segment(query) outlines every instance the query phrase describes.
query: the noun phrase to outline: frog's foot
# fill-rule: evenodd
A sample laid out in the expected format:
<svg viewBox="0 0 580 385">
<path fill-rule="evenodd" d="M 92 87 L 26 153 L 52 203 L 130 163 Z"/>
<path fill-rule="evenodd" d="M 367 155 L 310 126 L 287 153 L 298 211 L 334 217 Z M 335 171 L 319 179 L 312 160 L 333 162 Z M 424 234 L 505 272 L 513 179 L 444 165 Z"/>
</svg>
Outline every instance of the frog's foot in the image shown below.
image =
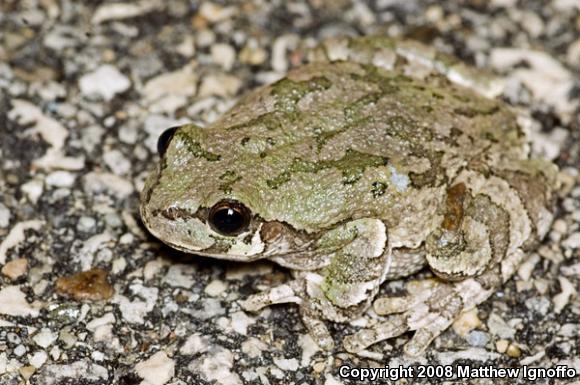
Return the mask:
<svg viewBox="0 0 580 385">
<path fill-rule="evenodd" d="M 375 312 L 380 315 L 388 315 L 387 319 L 371 328 L 362 330 L 344 339 L 344 347 L 348 352 L 356 353 L 377 342 L 399 336 L 408 331 L 415 331 L 414 335 L 404 348 L 405 353 L 412 356 L 416 356 L 424 352 L 431 342 L 452 324 L 462 311 L 468 310 L 486 300 L 499 282 L 495 278 L 498 272 L 494 270 L 476 278 L 469 278 L 461 282 L 447 283 L 437 279 L 429 279 L 421 281 L 412 281 L 407 287 L 409 295 L 402 297 L 386 297 L 378 298 L 374 304 Z"/>
<path fill-rule="evenodd" d="M 300 313 L 302 320 L 310 335 L 318 345 L 325 350 L 332 350 L 334 347 L 334 342 L 322 318 L 319 313 L 311 303 L 302 299 L 301 294 L 304 295 L 304 283 L 299 280 L 294 280 L 287 283 L 250 296 L 240 303 L 243 309 L 250 312 L 256 312 L 265 307 L 276 304 L 289 303 L 295 303 L 300 305 Z"/>
</svg>

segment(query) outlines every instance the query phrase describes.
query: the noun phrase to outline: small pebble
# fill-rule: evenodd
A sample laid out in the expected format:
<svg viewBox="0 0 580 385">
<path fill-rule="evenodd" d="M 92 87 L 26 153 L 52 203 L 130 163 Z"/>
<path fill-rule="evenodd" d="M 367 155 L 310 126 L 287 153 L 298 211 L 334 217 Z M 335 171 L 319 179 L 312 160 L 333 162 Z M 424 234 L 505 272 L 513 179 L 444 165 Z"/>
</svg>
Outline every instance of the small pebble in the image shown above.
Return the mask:
<svg viewBox="0 0 580 385">
<path fill-rule="evenodd" d="M 231 45 L 221 43 L 219 44 L 212 45 L 211 50 L 211 54 L 213 61 L 221 66 L 224 70 L 229 71 L 233 66 L 235 62 L 236 58 L 236 51 Z"/>
<path fill-rule="evenodd" d="M 78 301 L 83 300 L 89 300 L 94 301 L 110 299 L 114 295 L 114 290 L 107 280 L 107 272 L 104 270 L 99 268 L 95 268 L 88 271 L 78 273 L 71 276 L 59 278 L 56 283 L 56 292 L 61 295 L 69 296 Z"/>
<path fill-rule="evenodd" d="M 482 347 L 486 346 L 490 339 L 490 336 L 486 333 L 482 331 L 480 331 L 474 330 L 469 333 L 466 338 L 467 341 L 471 346 Z"/>
<path fill-rule="evenodd" d="M 68 188 L 72 187 L 75 181 L 76 177 L 75 175 L 67 171 L 56 171 L 46 176 L 46 183 L 51 186 Z"/>
<path fill-rule="evenodd" d="M 77 225 L 77 230 L 81 232 L 90 233 L 94 231 L 96 225 L 96 221 L 93 217 L 83 216 L 79 218 Z"/>
<path fill-rule="evenodd" d="M 93 72 L 87 74 L 81 77 L 79 81 L 79 86 L 81 93 L 87 97 L 98 96 L 106 101 L 110 101 L 114 96 L 127 90 L 128 90 L 131 85 L 129 78 L 123 74 L 115 67 L 109 64 L 106 64 L 101 66 Z"/>
<path fill-rule="evenodd" d="M 27 272 L 28 264 L 27 260 L 24 258 L 21 258 L 10 261 L 3 266 L 1 271 L 3 275 L 7 276 L 9 278 L 14 281 L 15 280 L 22 276 Z"/>
<path fill-rule="evenodd" d="M 10 220 L 11 215 L 10 211 L 4 204 L 0 203 L 0 228 L 4 228 L 8 227 Z"/>
<path fill-rule="evenodd" d="M 212 281 L 205 287 L 204 292 L 210 296 L 214 297 L 218 296 L 224 292 L 227 288 L 227 284 L 220 280 L 217 279 Z"/>
<path fill-rule="evenodd" d="M 501 340 L 497 340 L 495 344 L 496 346 L 496 350 L 500 353 L 504 353 L 506 352 L 509 345 L 509 341 L 504 339 L 499 339 Z"/>
<path fill-rule="evenodd" d="M 514 344 L 510 344 L 507 349 L 506 352 L 506 354 L 510 357 L 515 358 L 519 358 L 521 355 L 521 350 L 518 346 Z"/>
</svg>

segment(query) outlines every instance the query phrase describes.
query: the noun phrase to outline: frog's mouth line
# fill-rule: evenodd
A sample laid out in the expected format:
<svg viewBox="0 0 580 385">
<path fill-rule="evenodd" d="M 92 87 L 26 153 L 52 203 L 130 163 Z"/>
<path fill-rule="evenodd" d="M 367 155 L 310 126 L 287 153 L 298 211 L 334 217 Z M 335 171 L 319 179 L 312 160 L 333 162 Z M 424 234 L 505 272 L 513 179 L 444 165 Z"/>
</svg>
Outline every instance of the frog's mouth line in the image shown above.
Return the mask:
<svg viewBox="0 0 580 385">
<path fill-rule="evenodd" d="M 238 254 L 234 253 L 229 253 L 223 249 L 217 249 L 213 244 L 204 249 L 195 250 L 183 241 L 168 239 L 162 235 L 162 232 L 157 231 L 155 226 L 151 224 L 156 222 L 155 218 L 160 218 L 168 224 L 172 221 L 166 217 L 161 215 L 154 215 L 150 212 L 142 205 L 140 209 L 142 221 L 149 232 L 156 238 L 170 247 L 185 253 L 195 255 L 239 262 L 251 262 L 263 259 L 271 260 L 284 267 L 296 270 L 314 270 L 322 267 L 327 264 L 325 258 L 316 258 L 325 254 L 330 254 L 341 247 L 331 247 L 319 249 L 312 248 L 318 236 L 313 236 L 302 244 L 299 248 L 295 248 L 290 251 L 284 251 L 285 247 L 276 241 L 269 243 L 260 238 L 260 241 L 264 247 L 260 250 L 253 253 Z M 256 236 L 256 234 L 260 234 L 260 226 L 255 226 L 253 230 L 240 235 L 240 238 Z M 201 219 L 195 215 L 188 218 L 178 218 L 182 221 L 187 220 Z M 204 223 L 204 226 L 209 226 Z"/>
</svg>

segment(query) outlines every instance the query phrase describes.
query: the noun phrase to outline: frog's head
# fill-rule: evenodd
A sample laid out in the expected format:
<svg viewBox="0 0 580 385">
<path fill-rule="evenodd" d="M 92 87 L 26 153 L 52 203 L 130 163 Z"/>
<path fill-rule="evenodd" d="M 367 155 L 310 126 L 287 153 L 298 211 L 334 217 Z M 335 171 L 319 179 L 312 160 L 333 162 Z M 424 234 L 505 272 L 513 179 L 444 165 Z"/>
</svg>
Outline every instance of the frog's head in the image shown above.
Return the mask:
<svg viewBox="0 0 580 385">
<path fill-rule="evenodd" d="M 255 162 L 241 160 L 239 153 L 228 147 L 236 145 L 228 142 L 233 135 L 207 135 L 204 130 L 191 124 L 166 130 L 159 138 L 158 149 L 161 159 L 156 169 L 147 179 L 142 194 L 140 211 L 143 222 L 152 234 L 171 247 L 190 253 L 224 259 L 247 261 L 299 252 L 308 252 L 316 235 L 293 229 L 288 223 L 270 218 L 265 218 L 261 209 L 265 198 L 248 176 L 248 168 L 257 173 Z"/>
</svg>

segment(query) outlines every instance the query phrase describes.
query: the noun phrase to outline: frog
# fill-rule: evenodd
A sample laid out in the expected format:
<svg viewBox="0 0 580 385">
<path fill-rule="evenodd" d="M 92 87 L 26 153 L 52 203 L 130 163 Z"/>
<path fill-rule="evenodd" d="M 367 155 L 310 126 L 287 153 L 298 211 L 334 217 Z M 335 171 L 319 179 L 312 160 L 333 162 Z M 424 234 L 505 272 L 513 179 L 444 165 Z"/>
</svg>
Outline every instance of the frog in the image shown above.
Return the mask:
<svg viewBox="0 0 580 385">
<path fill-rule="evenodd" d="M 503 89 L 502 79 L 470 66 L 423 43 L 381 37 L 341 37 L 327 40 L 303 54 L 304 60 L 279 80 L 246 93 L 227 113 L 205 127 L 191 123 L 167 129 L 158 139 L 160 161 L 144 183 L 140 207 L 141 220 L 152 235 L 171 247 L 193 255 L 245 262 L 268 260 L 290 270 L 291 280 L 239 300 L 241 308 L 252 313 L 274 304 L 295 303 L 306 330 L 321 348 L 330 351 L 338 348 L 326 322 L 351 323 L 373 309 L 379 321 L 342 338 L 343 350 L 359 355 L 374 344 L 412 332 L 403 353 L 417 357 L 463 313 L 484 302 L 505 283 L 549 231 L 553 218 L 557 167 L 546 159 L 532 156 L 526 118 L 499 98 Z M 378 295 L 384 282 L 408 278 L 404 294 Z M 409 279 L 424 270 L 421 278 Z"/>
</svg>

